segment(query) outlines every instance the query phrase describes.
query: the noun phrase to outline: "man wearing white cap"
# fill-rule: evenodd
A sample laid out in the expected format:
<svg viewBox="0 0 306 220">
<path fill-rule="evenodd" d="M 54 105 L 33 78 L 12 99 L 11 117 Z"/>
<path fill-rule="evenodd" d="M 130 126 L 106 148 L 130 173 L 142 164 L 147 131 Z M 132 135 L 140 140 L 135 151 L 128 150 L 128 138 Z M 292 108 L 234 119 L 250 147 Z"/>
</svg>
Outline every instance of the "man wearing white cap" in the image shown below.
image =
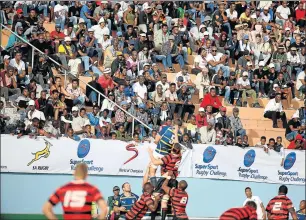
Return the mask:
<svg viewBox="0 0 306 220">
<path fill-rule="evenodd" d="M 147 33 L 148 28 L 153 28 L 153 17 L 152 13 L 153 11 L 151 6 L 149 6 L 147 2 L 143 4 L 143 11 L 140 12 L 139 17 L 139 24 L 138 26 L 140 31 Z"/>
<path fill-rule="evenodd" d="M 263 20 L 265 23 L 269 23 L 269 22 L 271 19 L 271 15 L 269 13 L 269 7 L 267 6 L 265 6 L 263 10 L 260 14 L 260 16 Z"/>
<path fill-rule="evenodd" d="M 103 36 L 108 33 L 108 35 L 110 35 L 110 31 L 108 27 L 106 26 L 105 19 L 102 17 L 101 17 L 97 25 L 95 25 L 91 28 L 94 30 L 94 35 L 96 39 L 97 37 L 97 39 L 100 44 L 103 40 Z"/>
<path fill-rule="evenodd" d="M 253 106 L 251 107 L 258 107 L 259 105 L 257 100 L 257 96 L 255 91 L 252 89 L 251 88 L 250 82 L 248 78 L 249 77 L 248 72 L 247 73 L 246 71 L 242 73 L 242 77 L 240 77 L 237 81 L 237 85 L 239 90 L 242 91 L 242 104 L 244 107 L 247 106 L 247 94 L 251 97 L 253 102 Z"/>
<path fill-rule="evenodd" d="M 70 37 L 65 37 L 64 42 L 64 44 L 61 44 L 58 49 L 59 57 L 62 64 L 65 68 L 68 68 L 68 64 L 67 59 L 68 59 L 72 56 L 73 50 L 72 52 L 71 39 Z"/>
<path fill-rule="evenodd" d="M 40 120 L 46 121 L 45 117 L 44 113 L 40 111 L 35 108 L 36 107 L 35 102 L 34 100 L 30 100 L 28 103 L 29 109 L 30 109 L 27 114 L 27 118 L 25 122 L 26 126 L 30 125 L 33 118 L 38 118 Z"/>
</svg>

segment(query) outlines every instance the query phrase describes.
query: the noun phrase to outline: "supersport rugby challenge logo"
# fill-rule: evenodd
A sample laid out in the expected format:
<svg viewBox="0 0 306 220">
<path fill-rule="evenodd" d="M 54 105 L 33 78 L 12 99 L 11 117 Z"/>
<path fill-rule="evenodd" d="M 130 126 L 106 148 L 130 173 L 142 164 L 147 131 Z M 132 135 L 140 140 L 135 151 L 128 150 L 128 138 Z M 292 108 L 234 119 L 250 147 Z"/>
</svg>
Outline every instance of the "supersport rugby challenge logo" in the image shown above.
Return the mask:
<svg viewBox="0 0 306 220">
<path fill-rule="evenodd" d="M 104 168 L 102 167 L 100 167 L 94 166 L 94 160 L 85 160 L 84 158 L 89 154 L 91 147 L 90 141 L 88 139 L 84 139 L 78 144 L 77 151 L 77 157 L 80 159 L 76 160 L 74 159 L 70 159 L 71 170 L 75 170 L 76 165 L 80 163 L 86 163 L 88 166 L 88 170 L 91 171 L 102 172 Z"/>
<path fill-rule="evenodd" d="M 290 171 L 294 165 L 297 159 L 297 156 L 295 152 L 290 152 L 285 158 L 284 162 L 283 167 L 285 171 L 279 170 L 278 171 L 279 180 L 283 182 L 289 182 L 287 183 L 294 182 L 298 182 L 305 183 L 305 177 L 303 178 L 299 177 L 299 172 L 295 171 Z"/>
<path fill-rule="evenodd" d="M 228 176 L 226 172 L 221 172 L 219 169 L 219 165 L 212 164 L 212 162 L 216 156 L 217 155 L 217 151 L 214 147 L 210 146 L 208 146 L 204 151 L 203 153 L 202 160 L 204 164 L 195 164 L 196 174 L 200 176 L 204 176 L 214 178 L 220 178 Z"/>
<path fill-rule="evenodd" d="M 243 160 L 244 167 L 239 167 L 238 172 L 239 177 L 247 180 L 250 179 L 256 179 L 265 180 L 269 177 L 260 175 L 260 174 L 258 169 L 253 169 L 250 167 L 254 164 L 256 157 L 256 151 L 253 149 L 249 149 L 245 154 Z"/>
</svg>

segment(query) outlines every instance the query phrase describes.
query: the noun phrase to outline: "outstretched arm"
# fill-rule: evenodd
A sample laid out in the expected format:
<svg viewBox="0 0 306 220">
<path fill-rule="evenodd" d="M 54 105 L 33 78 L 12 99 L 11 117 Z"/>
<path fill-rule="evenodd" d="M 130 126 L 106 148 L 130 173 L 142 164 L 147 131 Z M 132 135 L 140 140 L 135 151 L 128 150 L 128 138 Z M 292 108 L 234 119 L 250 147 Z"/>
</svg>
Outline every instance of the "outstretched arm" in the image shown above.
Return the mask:
<svg viewBox="0 0 306 220">
<path fill-rule="evenodd" d="M 147 167 L 146 172 L 144 175 L 142 185 L 142 189 L 146 183 L 149 182 L 149 177 L 150 163 Z"/>
</svg>

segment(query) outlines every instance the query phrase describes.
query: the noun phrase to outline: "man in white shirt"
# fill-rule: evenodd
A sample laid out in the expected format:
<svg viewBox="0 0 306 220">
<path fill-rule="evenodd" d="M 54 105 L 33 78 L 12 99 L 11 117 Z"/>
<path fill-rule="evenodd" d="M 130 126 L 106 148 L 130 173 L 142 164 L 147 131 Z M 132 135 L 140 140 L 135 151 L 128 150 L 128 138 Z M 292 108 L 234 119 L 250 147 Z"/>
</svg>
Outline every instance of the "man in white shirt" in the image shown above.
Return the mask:
<svg viewBox="0 0 306 220">
<path fill-rule="evenodd" d="M 110 33 L 110 31 L 106 25 L 104 18 L 103 17 L 99 19 L 98 25 L 95 25 L 91 28 L 94 30 L 94 34 L 95 38 L 99 41 L 97 42 L 100 43 L 103 41 L 103 37 L 105 33 L 109 33 L 108 36 Z"/>
<path fill-rule="evenodd" d="M 287 1 L 283 1 L 281 5 L 277 7 L 276 12 L 276 20 L 275 18 L 276 23 L 280 24 L 282 27 L 287 19 L 288 20 L 289 15 L 291 14 L 290 10 L 287 6 Z"/>
<path fill-rule="evenodd" d="M 297 74 L 298 73 L 301 71 L 300 64 L 301 66 L 301 62 L 300 57 L 297 52 L 297 48 L 295 47 L 291 47 L 290 51 L 288 52 L 287 53 L 287 62 L 289 62 L 288 69 L 289 74 L 291 75 L 293 70 L 295 70 Z"/>
<path fill-rule="evenodd" d="M 163 73 L 161 81 L 158 81 L 156 84 L 156 89 L 158 85 L 161 85 L 162 87 L 163 92 L 167 92 L 165 91 L 169 89 L 169 87 L 170 87 L 168 82 L 167 81 L 167 76 L 168 75 L 164 74 Z"/>
<path fill-rule="evenodd" d="M 264 220 L 266 219 L 266 215 L 265 208 L 262 201 L 261 200 L 258 196 L 254 196 L 252 195 L 252 191 L 250 187 L 246 187 L 245 190 L 246 197 L 247 197 L 243 204 L 244 207 L 245 205 L 248 201 L 252 201 L 256 203 L 257 207 L 256 211 L 258 219 Z"/>
<path fill-rule="evenodd" d="M 35 102 L 34 100 L 30 100 L 28 104 L 30 110 L 27 114 L 27 118 L 25 122 L 26 126 L 30 125 L 32 123 L 32 119 L 34 118 L 38 118 L 40 120 L 44 121 L 46 120 L 43 112 L 39 111 L 40 110 L 35 109 Z"/>
<path fill-rule="evenodd" d="M 235 11 L 236 6 L 235 2 L 232 2 L 230 8 L 226 9 L 226 13 L 227 17 L 228 18 L 230 23 L 232 26 L 233 27 L 235 26 L 238 18 L 238 14 L 236 10 Z"/>
<path fill-rule="evenodd" d="M 284 113 L 281 101 L 281 94 L 279 93 L 277 93 L 274 99 L 271 99 L 266 106 L 264 112 L 264 118 L 267 118 L 272 119 L 273 123 L 273 128 L 278 128 L 277 123 L 277 119 L 281 118 L 281 119 L 283 123 L 283 128 L 286 128 L 287 126 L 287 120 L 285 112 Z"/>
<path fill-rule="evenodd" d="M 83 107 L 80 111 L 80 116 L 79 114 L 79 110 L 77 106 L 74 106 L 72 109 L 72 116 L 73 116 L 71 125 L 73 130 L 74 130 L 74 133 L 78 135 L 83 133 L 85 132 L 84 129 L 87 124 L 90 124 L 89 119 L 85 117 L 86 115 L 86 111 Z"/>
<path fill-rule="evenodd" d="M 170 108 L 170 117 L 173 118 L 176 107 L 177 102 L 178 104 L 178 99 L 176 91 L 176 84 L 171 82 L 170 87 L 165 93 L 165 97 L 168 104 Z"/>
<path fill-rule="evenodd" d="M 147 88 L 145 84 L 144 83 L 144 76 L 140 76 L 139 75 L 138 80 L 140 80 L 133 85 L 133 90 L 136 95 L 137 96 L 138 104 L 143 103 L 146 101 L 147 97 Z"/>
<path fill-rule="evenodd" d="M 23 62 L 22 59 L 22 54 L 21 52 L 17 52 L 14 59 L 11 59 L 9 65 L 17 69 L 18 75 L 17 77 L 21 84 L 29 85 L 28 84 L 30 83 L 28 75 L 26 75 L 25 66 L 24 60 Z"/>
<path fill-rule="evenodd" d="M 305 96 L 306 90 L 306 84 L 305 79 L 306 73 L 305 75 L 306 69 L 306 65 L 304 65 L 304 70 L 302 72 L 298 73 L 296 81 L 296 89 L 301 93 L 301 97 L 304 93 Z"/>
<path fill-rule="evenodd" d="M 213 46 L 212 49 L 211 53 L 208 54 L 206 59 L 209 65 L 209 67 L 215 71 L 215 73 L 218 73 L 219 69 L 222 69 L 225 78 L 230 76 L 230 70 L 229 66 L 224 65 L 226 64 L 227 56 L 219 52 L 217 52 L 217 47 Z"/>
<path fill-rule="evenodd" d="M 68 18 L 68 9 L 67 5 L 64 5 L 64 1 L 60 1 L 60 3 L 55 5 L 54 9 L 55 21 L 56 24 L 60 24 L 61 26 L 61 30 L 63 31 L 65 27 L 65 21 L 67 16 Z"/>
<path fill-rule="evenodd" d="M 242 91 L 242 100 L 243 106 L 247 106 L 247 94 L 252 98 L 253 102 L 253 107 L 258 107 L 259 104 L 258 103 L 257 96 L 255 90 L 252 89 L 250 85 L 250 82 L 248 78 L 248 72 L 244 71 L 246 72 L 243 72 L 242 77 L 241 77 L 237 80 L 237 84 L 239 91 Z"/>
<path fill-rule="evenodd" d="M 266 8 L 265 6 L 263 12 L 260 13 L 260 16 L 265 23 L 268 23 L 271 19 L 271 15 L 269 13 L 269 7 L 266 6 Z"/>
<path fill-rule="evenodd" d="M 201 52 L 201 54 L 196 56 L 194 60 L 194 66 L 191 72 L 193 74 L 197 74 L 201 72 L 203 68 L 206 68 L 207 66 L 207 59 L 206 61 L 207 52 L 204 48 Z"/>
</svg>

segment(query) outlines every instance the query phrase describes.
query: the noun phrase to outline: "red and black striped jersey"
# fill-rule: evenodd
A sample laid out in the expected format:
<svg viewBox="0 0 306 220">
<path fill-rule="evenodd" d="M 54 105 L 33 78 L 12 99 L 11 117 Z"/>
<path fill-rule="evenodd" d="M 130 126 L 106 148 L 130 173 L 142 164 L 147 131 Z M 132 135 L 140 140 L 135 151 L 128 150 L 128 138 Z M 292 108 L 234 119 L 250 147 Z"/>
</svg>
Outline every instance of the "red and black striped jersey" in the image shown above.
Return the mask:
<svg viewBox="0 0 306 220">
<path fill-rule="evenodd" d="M 186 213 L 186 208 L 188 201 L 188 196 L 187 192 L 177 189 L 172 188 L 169 193 L 169 195 L 171 198 L 172 205 L 174 213 L 174 214 L 177 218 L 181 218 L 183 219 L 188 218 L 187 214 Z"/>
<path fill-rule="evenodd" d="M 244 206 L 246 207 L 238 208 L 232 208 L 226 211 L 221 215 L 219 219 L 222 220 L 246 220 L 244 219 L 253 220 L 257 220 L 257 214 L 256 209 L 253 208 L 248 206 Z"/>
<path fill-rule="evenodd" d="M 168 154 L 168 155 L 161 158 L 163 165 L 161 167 L 161 175 L 163 175 L 168 171 L 173 171 L 173 173 L 177 178 L 178 174 L 178 169 L 182 158 L 181 154 Z"/>
<path fill-rule="evenodd" d="M 279 195 L 270 200 L 266 208 L 266 211 L 272 216 L 269 218 L 274 219 L 288 219 L 289 217 L 289 209 L 293 208 L 293 205 L 291 200 L 285 195 Z"/>
<path fill-rule="evenodd" d="M 135 202 L 131 209 L 126 213 L 126 219 L 142 219 L 143 215 L 144 217 L 146 213 L 148 209 L 149 204 L 150 205 L 155 203 L 154 202 L 152 198 L 152 195 L 146 192 L 144 193 L 143 193 L 137 202 Z"/>
<path fill-rule="evenodd" d="M 56 192 L 50 197 L 49 202 L 53 205 L 55 205 L 61 201 L 64 213 L 64 219 L 91 219 L 91 208 L 92 202 L 96 202 L 103 198 L 101 194 L 97 188 L 88 183 L 84 181 L 73 181 L 56 190 Z"/>
</svg>

